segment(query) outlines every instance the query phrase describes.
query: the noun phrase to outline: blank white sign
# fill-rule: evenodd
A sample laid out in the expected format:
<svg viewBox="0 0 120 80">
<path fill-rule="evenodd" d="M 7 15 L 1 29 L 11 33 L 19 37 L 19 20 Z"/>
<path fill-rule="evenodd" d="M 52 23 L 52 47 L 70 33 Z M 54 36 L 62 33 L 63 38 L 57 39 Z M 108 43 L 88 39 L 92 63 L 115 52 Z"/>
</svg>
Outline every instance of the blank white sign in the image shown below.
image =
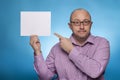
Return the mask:
<svg viewBox="0 0 120 80">
<path fill-rule="evenodd" d="M 51 12 L 47 11 L 48 12 L 44 11 L 46 12 L 36 11 L 21 11 L 20 15 L 21 19 L 20 22 L 21 20 L 20 24 L 21 22 L 21 28 L 20 35 L 23 36 L 37 35 L 40 36 L 49 36 L 51 31 Z"/>
</svg>

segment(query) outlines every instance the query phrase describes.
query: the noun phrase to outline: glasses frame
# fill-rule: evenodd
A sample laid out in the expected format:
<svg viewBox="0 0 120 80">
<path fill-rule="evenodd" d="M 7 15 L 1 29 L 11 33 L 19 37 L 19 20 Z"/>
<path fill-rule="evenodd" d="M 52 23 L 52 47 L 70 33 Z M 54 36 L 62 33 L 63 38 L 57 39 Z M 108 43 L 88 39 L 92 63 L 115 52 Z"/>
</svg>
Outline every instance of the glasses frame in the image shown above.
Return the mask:
<svg viewBox="0 0 120 80">
<path fill-rule="evenodd" d="M 93 22 L 90 20 L 86 19 L 82 21 L 81 21 L 77 19 L 76 18 L 73 22 L 71 19 L 70 23 L 75 26 L 81 26 L 81 22 L 83 25 L 83 26 L 87 26 L 91 24 Z"/>
</svg>

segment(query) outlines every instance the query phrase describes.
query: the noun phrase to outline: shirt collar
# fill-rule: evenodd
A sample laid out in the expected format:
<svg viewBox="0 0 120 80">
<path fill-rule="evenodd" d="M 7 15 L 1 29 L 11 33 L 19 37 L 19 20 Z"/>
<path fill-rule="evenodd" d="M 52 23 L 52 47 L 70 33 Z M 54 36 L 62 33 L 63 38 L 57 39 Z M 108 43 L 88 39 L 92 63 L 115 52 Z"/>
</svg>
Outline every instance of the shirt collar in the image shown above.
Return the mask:
<svg viewBox="0 0 120 80">
<path fill-rule="evenodd" d="M 88 44 L 86 43 L 94 44 L 94 38 L 96 37 L 90 34 L 89 36 L 83 45 Z M 78 45 L 79 47 L 79 45 L 74 38 L 72 34 L 70 38 L 70 39 L 74 45 Z"/>
</svg>

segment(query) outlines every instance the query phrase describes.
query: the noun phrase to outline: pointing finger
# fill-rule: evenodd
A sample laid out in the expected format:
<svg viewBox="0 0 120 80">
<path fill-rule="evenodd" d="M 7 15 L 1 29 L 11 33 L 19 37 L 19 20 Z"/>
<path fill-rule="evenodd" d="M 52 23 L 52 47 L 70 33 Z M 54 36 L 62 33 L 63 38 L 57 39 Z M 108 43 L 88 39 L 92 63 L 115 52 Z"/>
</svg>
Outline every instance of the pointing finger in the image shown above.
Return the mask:
<svg viewBox="0 0 120 80">
<path fill-rule="evenodd" d="M 53 34 L 59 38 L 64 38 L 64 37 L 58 34 L 59 33 L 55 33 Z"/>
</svg>

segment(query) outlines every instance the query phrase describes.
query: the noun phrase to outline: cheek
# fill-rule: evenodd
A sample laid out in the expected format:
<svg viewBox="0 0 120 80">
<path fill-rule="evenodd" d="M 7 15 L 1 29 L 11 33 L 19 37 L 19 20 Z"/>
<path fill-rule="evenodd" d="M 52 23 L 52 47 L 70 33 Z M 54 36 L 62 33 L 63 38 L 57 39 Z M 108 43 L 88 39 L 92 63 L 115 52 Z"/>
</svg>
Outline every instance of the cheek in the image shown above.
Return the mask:
<svg viewBox="0 0 120 80">
<path fill-rule="evenodd" d="M 85 30 L 89 32 L 90 32 L 91 27 L 86 27 L 86 29 Z"/>
<path fill-rule="evenodd" d="M 80 29 L 74 28 L 72 28 L 73 33 L 74 32 L 76 32 Z"/>
<path fill-rule="evenodd" d="M 69 28 L 72 30 L 73 30 L 73 26 L 69 24 Z"/>
<path fill-rule="evenodd" d="M 76 30 L 75 27 L 71 26 L 70 25 L 70 29 L 74 32 Z"/>
</svg>

